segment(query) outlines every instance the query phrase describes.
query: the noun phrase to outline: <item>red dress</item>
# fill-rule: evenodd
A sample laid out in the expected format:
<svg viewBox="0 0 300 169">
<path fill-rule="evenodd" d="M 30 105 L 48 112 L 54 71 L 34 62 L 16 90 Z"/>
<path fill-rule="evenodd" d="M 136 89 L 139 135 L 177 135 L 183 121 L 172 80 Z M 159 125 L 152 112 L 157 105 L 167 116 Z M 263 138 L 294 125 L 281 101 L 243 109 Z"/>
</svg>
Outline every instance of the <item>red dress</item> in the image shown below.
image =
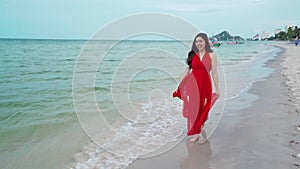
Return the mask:
<svg viewBox="0 0 300 169">
<path fill-rule="evenodd" d="M 209 111 L 211 107 L 217 99 L 216 93 L 212 94 L 212 85 L 210 76 L 211 66 L 211 57 L 207 51 L 202 58 L 202 62 L 198 54 L 195 54 L 192 60 L 192 72 L 187 75 L 180 83 L 177 90 L 173 93 L 173 97 L 178 97 L 184 101 L 183 116 L 187 118 L 188 122 L 188 130 L 187 135 L 192 135 L 201 133 L 201 128 L 205 121 L 207 120 Z"/>
</svg>

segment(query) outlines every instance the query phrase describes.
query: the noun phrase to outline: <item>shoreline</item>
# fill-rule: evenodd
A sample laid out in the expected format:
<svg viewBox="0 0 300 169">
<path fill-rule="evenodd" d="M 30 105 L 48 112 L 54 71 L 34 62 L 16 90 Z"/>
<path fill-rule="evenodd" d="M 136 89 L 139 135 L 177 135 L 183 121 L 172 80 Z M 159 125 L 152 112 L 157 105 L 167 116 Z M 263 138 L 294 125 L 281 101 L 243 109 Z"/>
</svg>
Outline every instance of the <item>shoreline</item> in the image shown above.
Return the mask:
<svg viewBox="0 0 300 169">
<path fill-rule="evenodd" d="M 287 56 L 287 49 L 282 45 L 273 45 L 282 49 L 274 58 L 266 62 L 265 66 L 273 69 L 272 73 L 262 81 L 255 82 L 251 88 L 244 94 L 251 95 L 258 98 L 251 101 L 250 105 L 240 110 L 239 114 L 235 116 L 228 115 L 224 112 L 221 122 L 210 140 L 202 144 L 195 144 L 187 143 L 187 137 L 177 146 L 168 152 L 155 157 L 144 159 L 139 159 L 128 166 L 129 169 L 148 168 L 178 168 L 182 169 L 187 168 L 242 168 L 246 169 L 259 168 L 289 168 L 297 166 L 299 162 L 293 155 L 297 153 L 294 146 L 293 148 L 290 143 L 292 140 L 299 141 L 299 134 L 296 130 L 297 120 L 295 116 L 299 115 L 296 113 L 290 113 L 296 111 L 294 107 L 293 99 L 289 96 L 290 88 L 285 84 L 287 80 L 281 73 L 285 68 L 282 64 Z M 234 108 L 229 107 L 227 111 Z"/>
</svg>

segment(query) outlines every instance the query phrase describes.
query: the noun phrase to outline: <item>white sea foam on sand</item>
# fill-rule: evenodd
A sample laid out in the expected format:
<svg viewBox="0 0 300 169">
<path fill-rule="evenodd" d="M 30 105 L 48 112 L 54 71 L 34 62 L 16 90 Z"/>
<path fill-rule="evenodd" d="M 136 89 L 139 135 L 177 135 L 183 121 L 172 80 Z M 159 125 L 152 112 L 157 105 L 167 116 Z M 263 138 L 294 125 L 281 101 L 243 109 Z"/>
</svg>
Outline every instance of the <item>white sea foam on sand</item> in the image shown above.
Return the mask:
<svg viewBox="0 0 300 169">
<path fill-rule="evenodd" d="M 84 147 L 83 150 L 75 155 L 76 162 L 68 167 L 69 168 L 83 169 L 96 168 L 125 168 L 136 159 L 145 156 L 157 155 L 156 151 L 162 147 L 168 143 L 172 142 L 174 146 L 185 136 L 186 123 L 181 114 L 181 107 L 182 102 L 177 99 L 174 99 L 165 105 L 160 105 L 160 102 L 155 103 L 143 104 L 144 111 L 140 113 L 136 119 L 148 117 L 146 118 L 158 116 L 154 113 L 160 113 L 163 108 L 164 112 L 158 118 L 151 122 L 147 123 L 141 123 L 129 121 L 124 125 L 113 130 L 109 129 L 103 129 L 95 138 L 99 139 Z"/>
</svg>

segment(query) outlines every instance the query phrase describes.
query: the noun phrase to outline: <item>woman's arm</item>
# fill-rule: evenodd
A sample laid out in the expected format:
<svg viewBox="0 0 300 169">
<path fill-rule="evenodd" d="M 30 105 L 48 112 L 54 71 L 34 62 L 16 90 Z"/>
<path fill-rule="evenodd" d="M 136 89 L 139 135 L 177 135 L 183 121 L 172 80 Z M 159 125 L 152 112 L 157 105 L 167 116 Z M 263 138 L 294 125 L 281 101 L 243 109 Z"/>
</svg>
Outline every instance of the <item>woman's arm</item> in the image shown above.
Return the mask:
<svg viewBox="0 0 300 169">
<path fill-rule="evenodd" d="M 216 91 L 217 96 L 220 96 L 219 84 L 217 65 L 218 67 L 217 57 L 218 56 L 214 53 L 209 54 L 211 55 L 212 67 L 212 76 L 214 83 Z"/>
<path fill-rule="evenodd" d="M 181 80 L 181 81 L 189 74 L 191 69 L 188 67 L 187 67 L 184 72 L 183 75 L 182 79 Z"/>
</svg>

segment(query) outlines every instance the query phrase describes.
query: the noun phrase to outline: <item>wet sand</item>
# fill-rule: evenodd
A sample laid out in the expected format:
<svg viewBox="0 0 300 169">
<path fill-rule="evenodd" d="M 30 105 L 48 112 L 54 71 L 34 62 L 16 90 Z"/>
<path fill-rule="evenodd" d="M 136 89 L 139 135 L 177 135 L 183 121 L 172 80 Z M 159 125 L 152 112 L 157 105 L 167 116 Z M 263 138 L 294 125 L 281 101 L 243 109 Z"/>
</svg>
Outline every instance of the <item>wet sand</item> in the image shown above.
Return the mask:
<svg viewBox="0 0 300 169">
<path fill-rule="evenodd" d="M 243 94 L 238 98 L 228 102 L 220 124 L 212 137 L 206 143 L 188 143 L 186 138 L 174 148 L 163 154 L 150 158 L 138 159 L 127 168 L 132 169 L 151 169 L 155 168 L 164 169 L 170 168 L 175 169 L 234 169 L 251 169 L 255 168 L 268 169 L 296 168 L 300 163 L 300 159 L 294 156 L 300 152 L 300 146 L 298 142 L 300 139 L 300 131 L 295 130 L 300 123 L 299 105 L 299 96 L 296 91 L 300 89 L 295 87 L 298 81 L 290 82 L 295 76 L 300 81 L 300 71 L 297 67 L 300 60 L 300 47 L 296 47 L 291 44 L 279 45 L 284 50 L 274 59 L 269 61 L 266 66 L 274 69 L 273 73 L 263 81 L 254 83 L 252 87 L 248 92 Z M 239 101 L 243 100 L 243 95 L 252 95 L 255 99 L 248 107 L 241 109 L 233 107 L 235 101 Z"/>
</svg>

